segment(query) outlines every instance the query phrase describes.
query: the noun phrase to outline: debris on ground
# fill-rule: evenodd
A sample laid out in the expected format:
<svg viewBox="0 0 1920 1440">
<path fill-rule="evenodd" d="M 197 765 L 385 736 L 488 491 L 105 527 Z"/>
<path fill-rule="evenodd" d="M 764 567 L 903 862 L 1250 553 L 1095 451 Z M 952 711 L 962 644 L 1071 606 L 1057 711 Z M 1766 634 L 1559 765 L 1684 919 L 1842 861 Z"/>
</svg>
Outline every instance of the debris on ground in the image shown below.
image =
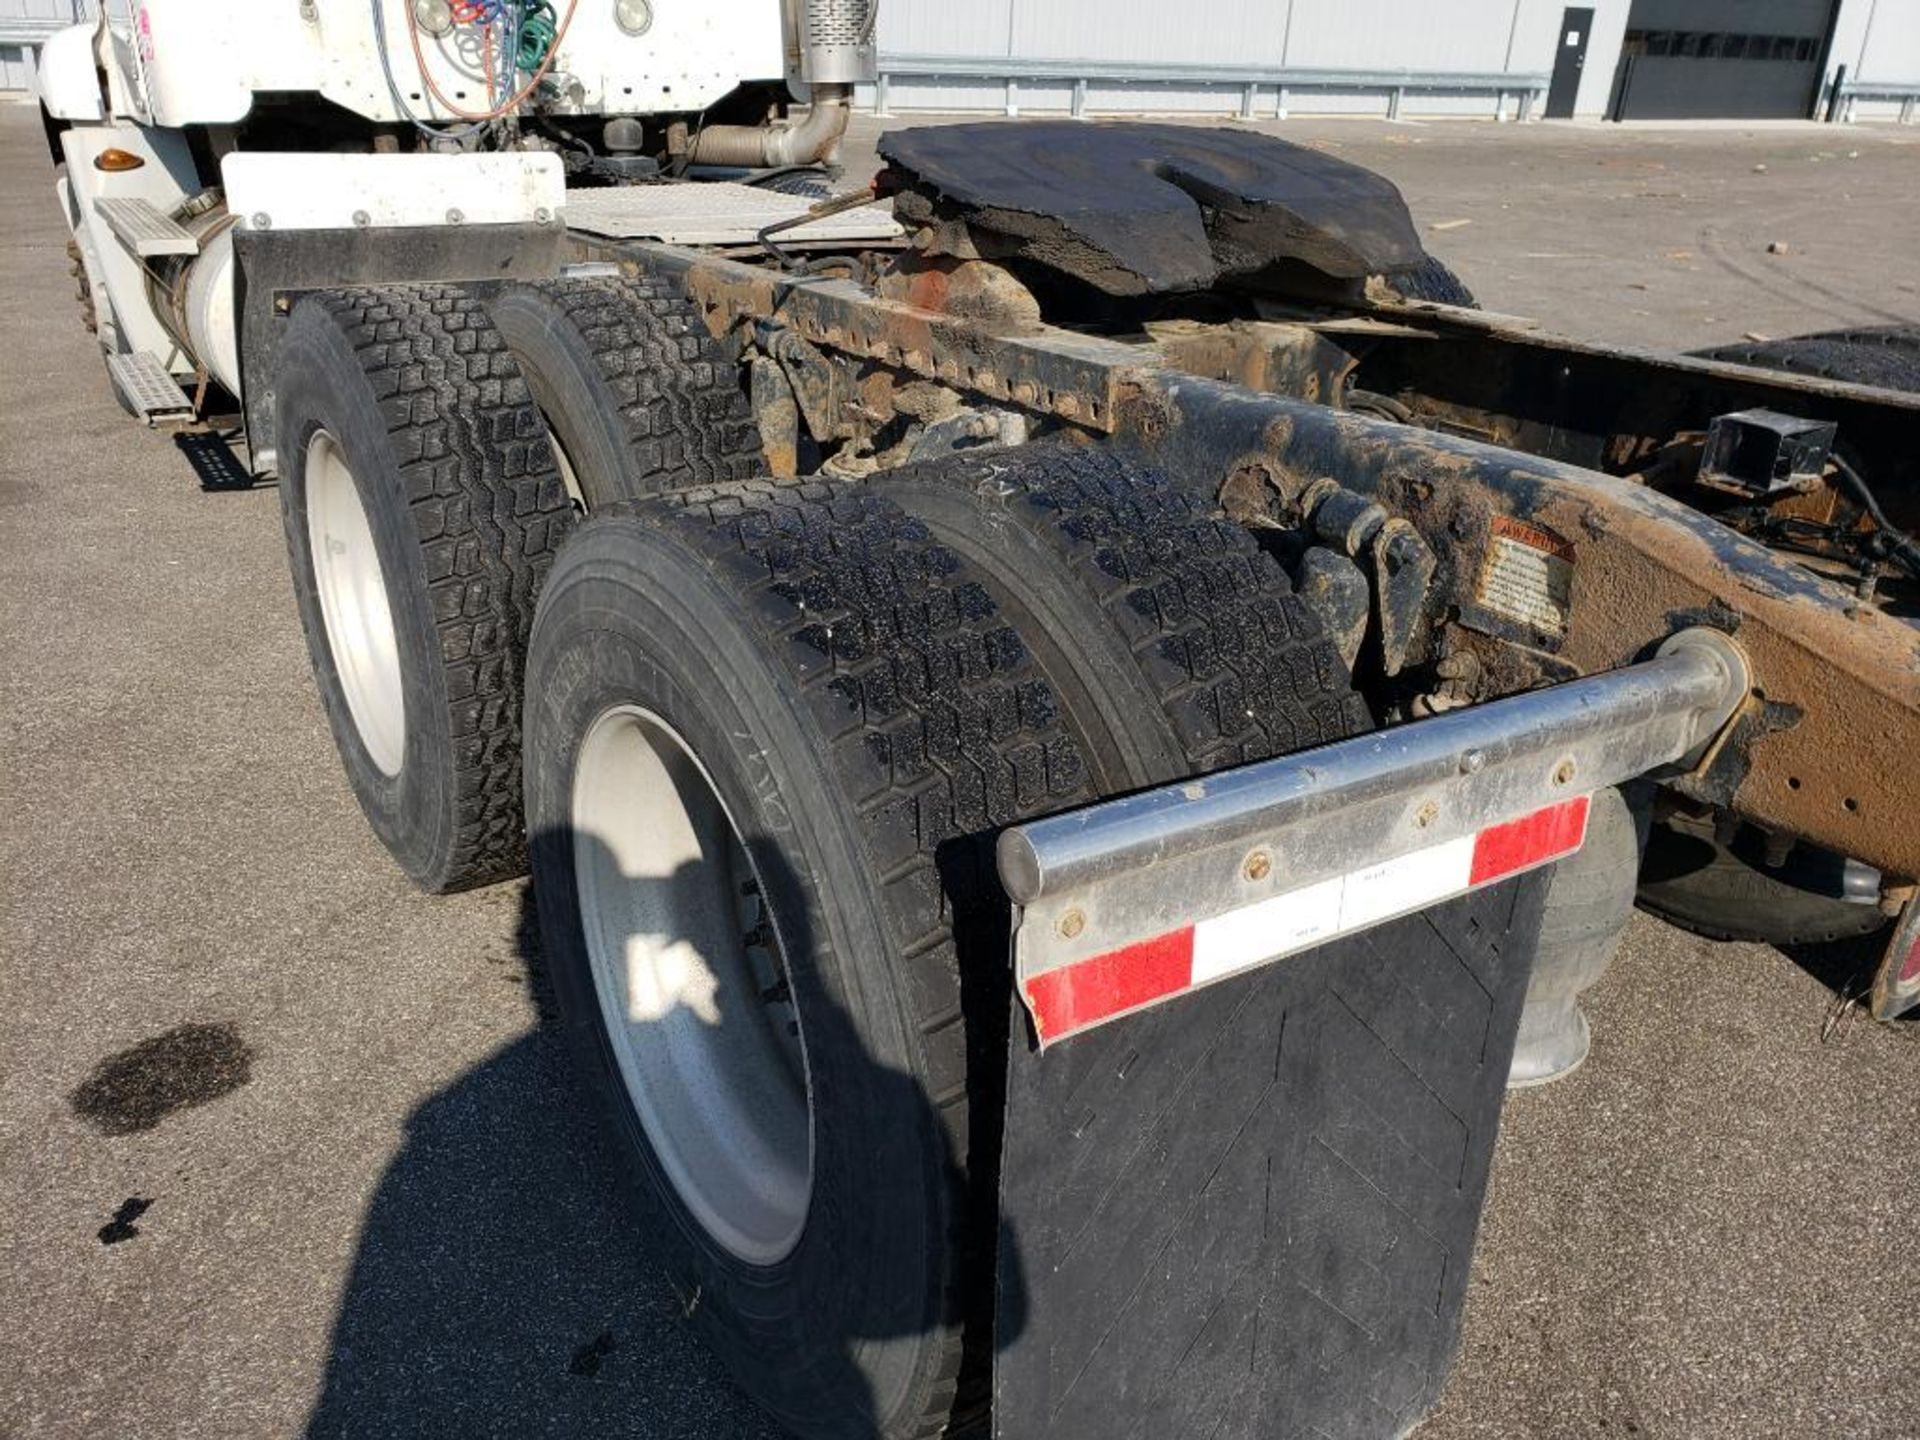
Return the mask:
<svg viewBox="0 0 1920 1440">
<path fill-rule="evenodd" d="M 1473 222 L 1468 217 L 1435 222 L 1430 225 L 1430 230 L 1437 232 L 1444 232 L 1458 229 L 1469 225 Z"/>
<path fill-rule="evenodd" d="M 1790 253 L 1790 247 L 1787 242 L 1776 240 L 1769 243 L 1766 248 L 1768 253 L 1774 255 L 1785 255 Z"/>
<path fill-rule="evenodd" d="M 101 1244 L 111 1246 L 137 1238 L 142 1232 L 135 1223 L 151 1206 L 153 1201 L 148 1198 L 133 1196 L 126 1199 L 116 1211 L 111 1220 L 97 1231 L 97 1237 Z"/>
</svg>

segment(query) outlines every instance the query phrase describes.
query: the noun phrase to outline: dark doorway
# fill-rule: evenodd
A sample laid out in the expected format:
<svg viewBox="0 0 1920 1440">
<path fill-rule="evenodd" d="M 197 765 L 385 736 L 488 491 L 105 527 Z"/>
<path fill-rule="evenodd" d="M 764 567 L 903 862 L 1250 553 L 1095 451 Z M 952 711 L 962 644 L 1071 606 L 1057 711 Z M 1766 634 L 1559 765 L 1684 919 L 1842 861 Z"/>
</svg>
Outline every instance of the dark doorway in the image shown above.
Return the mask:
<svg viewBox="0 0 1920 1440">
<path fill-rule="evenodd" d="M 1569 118 L 1573 116 L 1590 39 L 1594 12 L 1592 8 L 1568 8 L 1564 11 L 1545 110 L 1546 118 Z"/>
<path fill-rule="evenodd" d="M 1837 6 L 1834 0 L 1634 0 L 1623 44 L 1610 115 L 1616 119 L 1731 118 L 1805 118 L 1814 112 Z"/>
</svg>

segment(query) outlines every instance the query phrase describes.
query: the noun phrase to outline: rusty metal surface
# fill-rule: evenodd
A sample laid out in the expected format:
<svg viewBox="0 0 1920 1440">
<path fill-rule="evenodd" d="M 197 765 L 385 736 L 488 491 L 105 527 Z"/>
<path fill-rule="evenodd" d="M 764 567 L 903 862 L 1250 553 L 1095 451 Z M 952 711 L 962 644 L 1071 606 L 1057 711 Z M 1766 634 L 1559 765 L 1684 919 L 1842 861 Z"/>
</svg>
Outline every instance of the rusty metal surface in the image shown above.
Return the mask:
<svg viewBox="0 0 1920 1440">
<path fill-rule="evenodd" d="M 1747 720 L 1692 788 L 1751 820 L 1857 857 L 1896 876 L 1920 876 L 1920 683 L 1920 632 L 1854 600 L 1850 592 L 1650 488 L 1577 466 L 1175 370 L 1159 348 L 1045 328 L 1026 335 L 994 335 L 962 319 L 879 298 L 847 281 L 796 278 L 668 247 L 630 247 L 652 264 L 681 272 L 717 336 L 772 320 L 843 361 L 882 365 L 1008 405 L 1090 439 L 1102 435 L 1141 451 L 1182 481 L 1217 497 L 1231 480 L 1240 504 L 1264 487 L 1296 502 L 1315 479 L 1332 478 L 1410 521 L 1439 560 L 1431 585 L 1435 615 L 1449 619 L 1472 602 L 1502 518 L 1557 536 L 1572 558 L 1564 634 L 1470 632 L 1448 622 L 1435 669 L 1442 677 L 1471 667 L 1481 697 L 1631 662 L 1683 625 L 1707 622 L 1733 633 L 1753 664 L 1757 691 Z M 1739 367 L 1660 356 L 1677 370 Z M 1809 380 L 1812 390 L 1850 393 L 1860 388 Z M 1799 383 L 1807 378 L 1752 371 L 1765 381 Z"/>
<path fill-rule="evenodd" d="M 1920 423 L 1920 394 L 1904 394 L 1798 372 L 1762 369 L 1717 359 L 1601 345 L 1549 332 L 1533 322 L 1447 307 L 1385 307 L 1364 327 L 1302 319 L 1293 328 L 1309 329 L 1355 352 L 1352 384 L 1397 396 L 1434 427 L 1588 467 L 1622 473 L 1643 469 L 1677 435 L 1706 432 L 1714 418 L 1760 408 L 1837 426 L 1845 450 L 1874 481 L 1897 524 L 1920 525 L 1920 455 L 1911 439 Z M 1308 377 L 1279 371 L 1268 388 L 1311 399 Z"/>
<path fill-rule="evenodd" d="M 1495 516 L 1519 517 L 1568 538 L 1577 552 L 1568 629 L 1559 654 L 1585 674 L 1625 663 L 1687 622 L 1707 618 L 1734 634 L 1753 664 L 1759 705 L 1768 717 L 1719 760 L 1709 780 L 1719 800 L 1742 814 L 1905 876 L 1920 873 L 1920 772 L 1910 761 L 1920 750 L 1920 632 L 1854 601 L 1849 593 L 1673 500 L 1625 481 L 1452 437 L 1187 377 L 1139 374 L 1141 406 L 1122 410 L 1120 433 L 1196 484 L 1231 473 L 1250 454 L 1263 454 L 1289 484 L 1325 474 L 1409 517 L 1447 561 L 1437 582 L 1456 605 L 1468 595 L 1473 560 L 1485 551 Z"/>
</svg>

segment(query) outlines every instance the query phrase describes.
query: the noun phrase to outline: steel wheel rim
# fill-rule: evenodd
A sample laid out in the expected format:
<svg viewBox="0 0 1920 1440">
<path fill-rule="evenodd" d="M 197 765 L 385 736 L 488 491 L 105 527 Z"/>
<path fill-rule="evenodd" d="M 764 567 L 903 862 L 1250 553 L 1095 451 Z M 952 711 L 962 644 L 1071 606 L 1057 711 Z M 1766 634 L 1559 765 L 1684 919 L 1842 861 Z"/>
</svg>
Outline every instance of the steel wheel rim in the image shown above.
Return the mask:
<svg viewBox="0 0 1920 1440">
<path fill-rule="evenodd" d="M 813 1115 L 804 1041 L 786 983 L 776 919 L 765 903 L 757 872 L 710 777 L 681 737 L 658 716 L 637 706 L 617 706 L 603 713 L 589 729 L 576 760 L 571 805 L 577 898 L 587 954 L 604 1029 L 630 1103 L 681 1203 L 713 1240 L 748 1264 L 773 1265 L 791 1252 L 805 1226 L 812 1190 Z"/>
<path fill-rule="evenodd" d="M 352 721 L 366 753 L 383 775 L 397 776 L 403 763 L 406 734 L 404 694 L 398 648 L 385 579 L 357 483 L 337 441 L 324 428 L 315 432 L 308 445 L 304 479 L 311 556 L 329 651 Z"/>
</svg>

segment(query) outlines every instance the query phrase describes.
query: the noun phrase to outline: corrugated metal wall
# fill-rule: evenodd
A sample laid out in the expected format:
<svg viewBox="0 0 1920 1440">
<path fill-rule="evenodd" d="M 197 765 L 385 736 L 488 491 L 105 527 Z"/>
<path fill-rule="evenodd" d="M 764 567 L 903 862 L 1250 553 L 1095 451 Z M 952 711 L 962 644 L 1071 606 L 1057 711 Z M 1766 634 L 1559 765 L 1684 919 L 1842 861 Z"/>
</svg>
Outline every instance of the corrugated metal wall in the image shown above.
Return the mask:
<svg viewBox="0 0 1920 1440">
<path fill-rule="evenodd" d="M 1219 64 L 1314 70 L 1543 73 L 1550 69 L 1562 0 L 1187 0 L 993 0 L 984 4 L 956 4 L 949 0 L 882 0 L 880 39 L 884 55 L 1096 60 L 1137 64 Z M 1113 85 L 1094 82 L 1086 99 L 1091 109 L 1220 110 L 1236 95 L 1231 84 Z M 1003 87 L 991 82 L 901 78 L 889 86 L 894 108 L 1000 108 Z M 1367 93 L 1301 93 L 1293 109 L 1379 111 L 1386 99 L 1378 87 Z M 1493 112 L 1494 92 L 1475 97 L 1409 96 L 1409 108 Z M 1063 85 L 1022 86 L 1021 108 L 1063 108 L 1071 92 Z M 1628 0 L 1596 0 L 1600 32 L 1611 8 L 1620 11 L 1613 29 L 1622 27 Z M 1604 84 L 1592 108 L 1604 104 Z"/>
<path fill-rule="evenodd" d="M 1317 70 L 1540 75 L 1551 72 L 1566 0 L 1065 0 L 882 0 L 880 39 L 883 55 L 901 57 L 1076 59 L 1137 65 L 1199 64 Z M 1920 0 L 1843 0 L 1833 56 L 1856 76 L 1920 81 Z M 1089 110 L 1229 113 L 1239 110 L 1243 92 L 1237 83 L 1110 83 L 1094 79 L 1084 99 Z M 1576 113 L 1599 117 L 1607 107 L 1632 0 L 1584 0 L 1595 12 Z M 1003 109 L 1007 100 L 1005 83 L 993 80 L 900 76 L 889 80 L 888 103 L 893 110 Z M 1307 86 L 1288 96 L 1292 113 L 1381 113 L 1390 92 L 1378 85 L 1359 90 Z M 1470 94 L 1406 91 L 1402 113 L 1492 114 L 1495 88 Z M 1019 83 L 1017 102 L 1022 111 L 1065 110 L 1073 99 L 1070 82 L 1051 79 Z M 1258 113 L 1273 113 L 1279 98 L 1269 91 Z"/>
<path fill-rule="evenodd" d="M 1831 65 L 1845 64 L 1854 80 L 1893 83 L 1920 82 L 1920 0 L 1845 0 L 1838 20 L 1830 60 Z M 1902 108 L 1898 101 L 1861 101 L 1857 107 L 1857 119 L 1894 118 Z"/>
</svg>

